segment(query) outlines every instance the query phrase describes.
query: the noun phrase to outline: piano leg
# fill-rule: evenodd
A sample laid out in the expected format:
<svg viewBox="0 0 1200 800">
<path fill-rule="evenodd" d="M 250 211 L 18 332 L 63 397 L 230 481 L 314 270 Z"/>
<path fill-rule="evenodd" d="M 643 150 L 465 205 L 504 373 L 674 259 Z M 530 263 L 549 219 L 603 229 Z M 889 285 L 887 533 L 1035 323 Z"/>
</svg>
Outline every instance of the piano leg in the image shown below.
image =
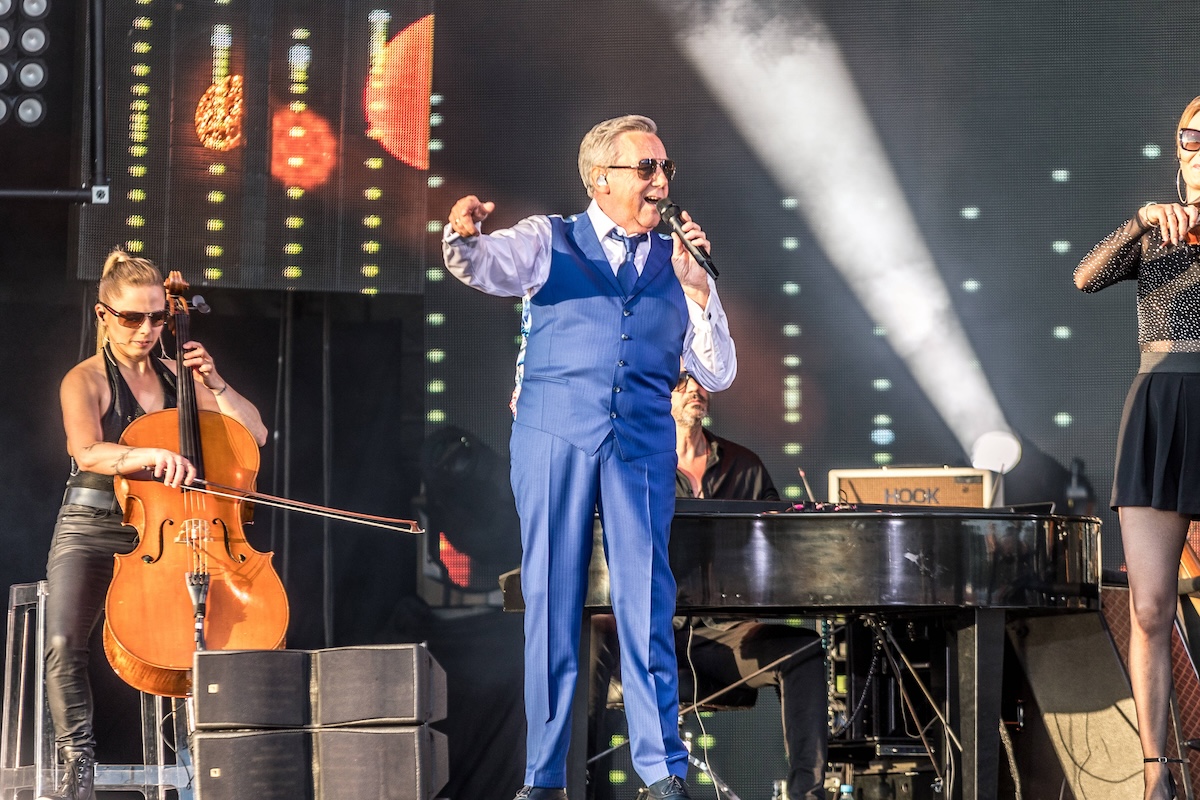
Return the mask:
<svg viewBox="0 0 1200 800">
<path fill-rule="evenodd" d="M 958 795 L 963 800 L 993 800 L 997 797 L 1000 741 L 999 734 L 1005 627 L 1005 610 L 992 608 L 977 608 L 964 613 L 957 628 L 951 658 L 955 670 L 950 717 L 952 727 L 957 730 L 963 746 Z"/>
</svg>

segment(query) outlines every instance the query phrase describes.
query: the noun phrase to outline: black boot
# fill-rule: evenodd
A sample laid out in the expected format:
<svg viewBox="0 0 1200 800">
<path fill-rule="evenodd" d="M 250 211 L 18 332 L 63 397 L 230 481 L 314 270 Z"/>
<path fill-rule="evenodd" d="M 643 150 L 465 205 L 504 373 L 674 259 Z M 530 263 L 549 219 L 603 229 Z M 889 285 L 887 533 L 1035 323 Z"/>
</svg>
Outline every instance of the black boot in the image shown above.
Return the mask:
<svg viewBox="0 0 1200 800">
<path fill-rule="evenodd" d="M 93 750 L 89 748 L 77 748 L 67 747 L 62 750 L 65 771 L 56 794 L 43 795 L 37 800 L 94 800 L 94 778 L 95 760 Z"/>
</svg>

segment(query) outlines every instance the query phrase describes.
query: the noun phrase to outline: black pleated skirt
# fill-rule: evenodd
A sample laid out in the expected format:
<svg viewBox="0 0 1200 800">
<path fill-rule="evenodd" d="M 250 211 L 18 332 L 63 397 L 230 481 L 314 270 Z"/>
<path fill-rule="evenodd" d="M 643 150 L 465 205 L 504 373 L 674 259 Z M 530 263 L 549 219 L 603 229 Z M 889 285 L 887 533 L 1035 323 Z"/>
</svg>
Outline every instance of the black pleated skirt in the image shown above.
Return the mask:
<svg viewBox="0 0 1200 800">
<path fill-rule="evenodd" d="M 1134 506 L 1173 511 L 1193 519 L 1200 519 L 1200 353 L 1143 353 L 1141 369 L 1134 380 L 1126 398 L 1118 438 L 1111 507 Z"/>
</svg>

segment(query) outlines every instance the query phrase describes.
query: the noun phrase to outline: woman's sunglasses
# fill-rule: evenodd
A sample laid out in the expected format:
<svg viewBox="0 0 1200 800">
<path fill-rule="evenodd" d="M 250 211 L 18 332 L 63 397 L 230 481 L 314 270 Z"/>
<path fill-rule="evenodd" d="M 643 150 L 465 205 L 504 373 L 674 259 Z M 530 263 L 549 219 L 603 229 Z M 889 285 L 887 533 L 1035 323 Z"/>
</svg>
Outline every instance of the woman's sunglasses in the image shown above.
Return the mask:
<svg viewBox="0 0 1200 800">
<path fill-rule="evenodd" d="M 1191 152 L 1200 151 L 1200 129 L 1183 128 L 1178 130 L 1178 137 L 1180 146 L 1183 150 Z"/>
<path fill-rule="evenodd" d="M 145 320 L 149 319 L 152 327 L 158 327 L 164 324 L 171 314 L 169 310 L 162 310 L 151 312 L 122 312 L 114 309 L 102 301 L 98 302 L 117 319 L 122 326 L 132 329 L 140 328 Z"/>
</svg>

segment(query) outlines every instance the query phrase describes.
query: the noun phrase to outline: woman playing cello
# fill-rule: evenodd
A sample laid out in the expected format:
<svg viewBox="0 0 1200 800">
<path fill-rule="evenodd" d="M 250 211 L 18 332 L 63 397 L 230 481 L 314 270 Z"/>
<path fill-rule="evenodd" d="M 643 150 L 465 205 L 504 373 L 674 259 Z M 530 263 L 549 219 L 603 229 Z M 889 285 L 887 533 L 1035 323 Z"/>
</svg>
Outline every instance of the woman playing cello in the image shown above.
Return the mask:
<svg viewBox="0 0 1200 800">
<path fill-rule="evenodd" d="M 94 755 L 93 704 L 87 673 L 89 638 L 98 621 L 113 574 L 114 555 L 134 549 L 136 530 L 124 525 L 113 487 L 113 476 L 149 471 L 172 488 L 192 482 L 196 469 L 182 455 L 167 449 L 117 444 L 125 427 L 140 415 L 176 406 L 177 361 L 153 354 L 169 315 L 162 275 L 152 263 L 115 248 L 106 260 L 95 306 L 99 330 L 98 352 L 69 371 L 61 383 L 60 398 L 72 469 L 56 523 L 47 566 L 48 588 L 46 615 L 46 687 L 59 752 L 67 769 L 53 800 L 92 800 Z M 194 380 L 198 409 L 221 412 L 243 423 L 261 446 L 268 436 L 257 409 L 220 377 L 210 353 L 198 341 L 185 342 L 182 365 Z"/>
</svg>

